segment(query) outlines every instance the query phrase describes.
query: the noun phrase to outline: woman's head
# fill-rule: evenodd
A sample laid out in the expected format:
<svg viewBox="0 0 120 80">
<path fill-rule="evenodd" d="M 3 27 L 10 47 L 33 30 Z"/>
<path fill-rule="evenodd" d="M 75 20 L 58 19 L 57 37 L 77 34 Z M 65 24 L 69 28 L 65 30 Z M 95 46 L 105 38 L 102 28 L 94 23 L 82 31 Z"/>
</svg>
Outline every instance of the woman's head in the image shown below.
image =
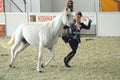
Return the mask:
<svg viewBox="0 0 120 80">
<path fill-rule="evenodd" d="M 80 11 L 76 13 L 75 16 L 76 16 L 78 15 L 82 17 L 82 13 Z"/>
<path fill-rule="evenodd" d="M 78 12 L 76 13 L 74 18 L 76 22 L 80 22 L 81 16 L 82 18 L 82 13 L 80 12 Z"/>
</svg>

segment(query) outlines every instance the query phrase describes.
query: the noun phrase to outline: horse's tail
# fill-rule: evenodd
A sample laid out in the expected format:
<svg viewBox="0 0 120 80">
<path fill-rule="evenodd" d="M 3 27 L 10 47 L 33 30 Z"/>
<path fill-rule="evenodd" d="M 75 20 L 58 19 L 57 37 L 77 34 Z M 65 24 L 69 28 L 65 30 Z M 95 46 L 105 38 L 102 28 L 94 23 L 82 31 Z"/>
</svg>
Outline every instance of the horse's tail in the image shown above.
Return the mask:
<svg viewBox="0 0 120 80">
<path fill-rule="evenodd" d="M 15 35 L 13 34 L 9 42 L 7 42 L 1 41 L 1 45 L 5 48 L 10 49 L 11 47 L 14 43 L 15 39 Z"/>
</svg>

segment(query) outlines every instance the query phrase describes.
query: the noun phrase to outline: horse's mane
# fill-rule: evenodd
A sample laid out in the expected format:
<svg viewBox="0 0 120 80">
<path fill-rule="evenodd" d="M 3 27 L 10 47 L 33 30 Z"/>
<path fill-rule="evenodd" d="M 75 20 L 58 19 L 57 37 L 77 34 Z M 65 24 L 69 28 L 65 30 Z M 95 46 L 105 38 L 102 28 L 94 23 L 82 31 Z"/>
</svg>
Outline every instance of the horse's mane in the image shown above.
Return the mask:
<svg viewBox="0 0 120 80">
<path fill-rule="evenodd" d="M 60 24 L 61 20 L 62 15 L 63 17 L 64 12 L 63 12 L 61 13 L 57 16 L 57 17 L 52 20 L 52 25 L 54 25 L 54 28 L 55 31 L 55 28 L 60 28 L 57 26 L 55 26 L 56 24 Z"/>
<path fill-rule="evenodd" d="M 56 19 L 55 17 L 52 21 L 59 20 L 60 20 L 60 19 L 64 12 L 61 12 L 57 17 L 56 15 Z"/>
</svg>

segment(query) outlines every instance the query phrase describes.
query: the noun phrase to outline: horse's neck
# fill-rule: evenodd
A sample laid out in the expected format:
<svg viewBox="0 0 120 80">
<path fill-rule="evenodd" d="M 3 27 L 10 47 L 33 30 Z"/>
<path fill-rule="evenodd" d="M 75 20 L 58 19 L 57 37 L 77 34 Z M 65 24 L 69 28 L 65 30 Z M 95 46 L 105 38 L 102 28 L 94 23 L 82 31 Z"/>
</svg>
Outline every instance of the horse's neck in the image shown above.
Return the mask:
<svg viewBox="0 0 120 80">
<path fill-rule="evenodd" d="M 56 34 L 56 36 L 60 34 L 62 29 L 63 24 L 62 19 L 63 13 L 60 14 L 60 15 L 53 20 L 53 24 L 52 24 L 54 29 L 53 30 L 55 36 Z"/>
</svg>

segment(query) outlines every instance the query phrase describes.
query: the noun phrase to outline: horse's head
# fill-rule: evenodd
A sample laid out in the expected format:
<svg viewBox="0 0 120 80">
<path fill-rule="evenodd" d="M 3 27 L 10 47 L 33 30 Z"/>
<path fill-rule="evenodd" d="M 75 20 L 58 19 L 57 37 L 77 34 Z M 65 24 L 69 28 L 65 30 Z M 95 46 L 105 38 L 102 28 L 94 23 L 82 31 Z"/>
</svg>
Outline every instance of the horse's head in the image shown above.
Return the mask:
<svg viewBox="0 0 120 80">
<path fill-rule="evenodd" d="M 63 24 L 69 26 L 69 27 L 74 26 L 74 23 L 73 16 L 70 9 L 66 10 L 65 10 L 63 14 L 62 20 Z"/>
</svg>

